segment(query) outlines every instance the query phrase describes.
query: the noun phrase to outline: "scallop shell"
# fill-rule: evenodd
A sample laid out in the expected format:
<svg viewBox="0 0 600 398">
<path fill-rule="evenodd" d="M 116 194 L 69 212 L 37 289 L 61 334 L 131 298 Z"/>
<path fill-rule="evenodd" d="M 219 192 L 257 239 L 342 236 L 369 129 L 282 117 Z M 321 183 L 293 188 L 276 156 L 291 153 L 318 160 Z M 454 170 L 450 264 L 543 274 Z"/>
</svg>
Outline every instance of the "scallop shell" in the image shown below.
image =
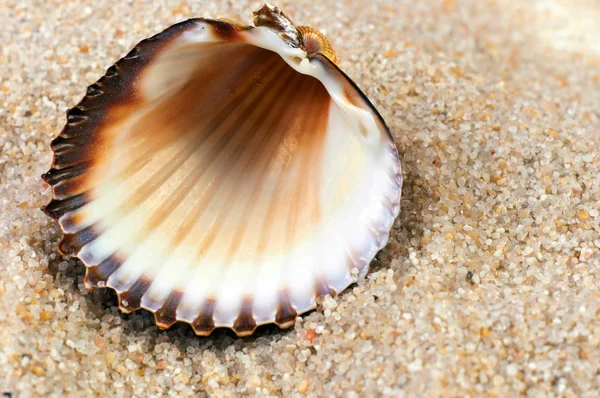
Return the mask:
<svg viewBox="0 0 600 398">
<path fill-rule="evenodd" d="M 295 26 L 278 8 L 267 4 L 255 14 L 255 26 L 245 26 L 224 20 L 190 19 L 141 42 L 91 86 L 81 102 L 67 112 L 67 125 L 51 145 L 55 155 L 51 170 L 42 177 L 52 186 L 53 198 L 44 211 L 59 222 L 64 234 L 58 248 L 61 254 L 78 257 L 86 266 L 85 284 L 90 288 L 109 287 L 118 292 L 120 309 L 127 313 L 142 307 L 154 313 L 158 327 L 168 328 L 177 321 L 188 322 L 198 335 L 208 335 L 217 327 L 228 327 L 241 336 L 252 334 L 257 325 L 274 323 L 284 329 L 293 325 L 297 316 L 316 307 L 316 297 L 340 293 L 359 277 L 364 277 L 375 254 L 385 245 L 399 207 L 402 178 L 398 154 L 385 122 L 359 88 L 336 65 L 330 43 L 314 29 Z"/>
</svg>

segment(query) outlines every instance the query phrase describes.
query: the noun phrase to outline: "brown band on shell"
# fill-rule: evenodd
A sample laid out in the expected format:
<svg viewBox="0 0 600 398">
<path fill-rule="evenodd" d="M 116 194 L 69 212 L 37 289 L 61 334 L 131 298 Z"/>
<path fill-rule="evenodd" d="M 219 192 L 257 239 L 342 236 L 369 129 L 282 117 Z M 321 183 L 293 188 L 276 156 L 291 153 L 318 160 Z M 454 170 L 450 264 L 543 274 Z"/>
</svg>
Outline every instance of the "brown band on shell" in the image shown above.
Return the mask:
<svg viewBox="0 0 600 398">
<path fill-rule="evenodd" d="M 123 263 L 123 262 L 115 253 L 109 257 L 96 266 L 88 267 L 86 270 L 86 274 L 84 280 L 84 282 L 88 288 L 106 287 L 106 283 L 108 279 Z"/>
<path fill-rule="evenodd" d="M 88 134 L 78 133 L 75 135 L 69 130 L 73 130 L 72 125 L 66 124 L 65 131 L 70 134 L 61 135 L 52 141 L 51 146 L 55 154 L 55 162 L 52 170 L 48 173 L 52 173 L 56 170 L 59 170 L 84 164 L 88 167 L 92 167 L 95 154 L 94 149 L 99 147 L 103 144 L 99 136 L 93 133 Z M 100 124 L 101 120 L 90 120 L 80 127 L 87 126 L 89 131 L 95 130 L 94 124 Z M 78 127 L 77 130 L 83 130 Z"/>
<path fill-rule="evenodd" d="M 253 333 L 257 326 L 256 320 L 253 316 L 253 310 L 252 306 L 253 304 L 251 296 L 246 296 L 243 300 L 238 316 L 235 321 L 233 325 L 233 331 L 240 337 L 248 336 Z"/>
<path fill-rule="evenodd" d="M 93 226 L 90 226 L 79 231 L 73 234 L 64 234 L 59 244 L 58 249 L 60 253 L 64 255 L 73 256 L 77 255 L 79 251 L 82 247 L 96 239 L 99 235 L 95 230 Z"/>
<path fill-rule="evenodd" d="M 195 24 L 199 20 L 189 20 L 175 25 L 156 35 L 139 43 L 125 56 L 108 69 L 103 77 L 87 88 L 86 94 L 79 104 L 67 111 L 67 122 L 59 136 L 52 140 L 51 145 L 54 152 L 52 167 L 42 178 L 53 187 L 53 200 L 43 209 L 50 217 L 57 219 L 67 212 L 78 209 L 88 202 L 86 194 L 77 192 L 85 183 L 86 175 L 93 168 L 98 152 L 103 150 L 106 144 L 101 132 L 102 128 L 109 120 L 109 111 L 119 106 L 135 102 L 137 96 L 135 82 L 140 71 L 152 62 L 157 53 L 183 31 Z M 58 182 L 63 182 L 63 187 L 57 186 Z"/>
<path fill-rule="evenodd" d="M 294 325 L 297 316 L 297 312 L 291 304 L 291 302 L 287 288 L 283 288 L 279 293 L 279 305 L 278 309 L 276 313 L 275 322 L 280 328 L 288 328 Z"/>
<path fill-rule="evenodd" d="M 89 162 L 85 162 L 61 169 L 56 169 L 43 175 L 42 174 L 42 179 L 47 183 L 51 185 L 55 185 L 60 182 L 74 178 L 84 174 L 91 165 Z"/>
<path fill-rule="evenodd" d="M 185 238 L 190 229 L 194 226 L 204 207 L 213 197 L 217 191 L 214 186 L 207 190 L 200 201 L 189 208 L 189 214 L 173 236 L 171 244 L 176 245 Z M 211 133 L 216 131 L 226 118 L 226 116 L 239 109 L 239 102 L 243 101 L 244 97 L 257 91 L 255 85 L 249 84 L 242 88 L 241 95 L 231 96 L 237 100 L 228 106 L 220 109 L 218 114 L 208 119 Z M 218 158 L 220 150 L 215 150 L 204 157 L 194 173 L 190 173 L 186 178 L 190 185 L 202 176 L 205 170 L 209 168 Z M 215 222 L 199 245 L 199 253 L 207 250 L 213 242 L 215 236 L 223 223 Z M 173 193 L 172 198 L 166 201 L 165 208 L 178 206 L 183 198 L 187 195 L 186 184 L 181 184 Z M 146 197 L 161 185 L 159 179 L 155 179 L 144 187 L 144 194 L 135 196 Z M 240 131 L 232 130 L 231 132 L 222 136 L 217 143 L 216 148 L 224 148 L 232 139 L 233 135 Z M 271 59 L 275 62 L 279 62 L 277 58 L 266 58 L 262 50 L 256 55 L 256 63 L 260 65 L 271 65 Z M 209 138 L 212 133 L 205 137 L 199 133 L 187 147 L 193 149 Z M 244 151 L 247 146 L 245 143 L 252 138 L 252 130 L 248 130 L 244 135 L 244 143 L 239 145 L 236 152 L 238 155 Z M 143 230 L 151 230 L 154 223 L 161 223 L 163 216 L 159 215 L 149 217 L 148 227 Z M 194 154 L 192 149 L 177 156 L 176 162 L 181 162 Z M 231 206 L 225 206 L 221 217 L 225 217 Z M 236 169 L 224 169 L 222 174 L 234 173 Z M 244 113 L 251 113 L 252 109 L 246 109 Z M 274 98 L 273 102 L 274 106 L 278 100 Z M 166 166 L 161 172 L 169 170 Z M 182 199 L 177 199 L 179 195 Z"/>
<path fill-rule="evenodd" d="M 264 164 L 261 172 L 255 165 L 259 164 L 262 151 L 269 151 L 274 152 L 273 144 L 276 142 L 281 142 L 285 135 L 280 133 L 279 136 L 271 137 L 267 137 L 263 145 L 255 149 L 249 161 L 244 168 L 247 170 L 255 170 L 253 174 L 260 175 L 269 167 Z M 268 118 L 270 112 L 282 110 L 282 114 L 287 102 L 280 99 L 285 98 L 284 92 L 278 91 L 280 98 L 275 97 L 271 98 L 270 106 L 263 111 L 248 131 L 249 137 L 244 138 L 244 142 L 250 143 L 252 139 L 252 133 L 260 128 Z M 211 239 L 205 240 L 199 252 L 205 251 L 212 244 L 220 229 L 225 226 L 225 220 L 232 208 L 229 204 L 235 202 L 235 196 L 236 192 L 232 191 L 226 201 L 227 205 L 219 214 L 219 218 L 211 227 L 208 235 Z M 247 231 L 243 226 L 243 218 L 241 218 L 242 223 L 237 230 L 239 234 L 232 242 L 229 249 L 229 256 L 232 256 L 240 247 L 234 243 L 243 241 L 243 238 Z M 268 126 L 268 130 L 272 131 L 274 127 L 278 126 L 282 121 L 277 118 Z M 250 145 L 243 144 L 239 146 L 238 153 L 241 155 Z M 243 183 L 245 174 L 241 173 L 236 177 L 239 184 Z M 290 92 L 294 78 L 285 80 L 290 86 Z M 247 215 L 252 212 L 251 208 L 247 208 L 243 213 Z M 228 265 L 230 257 L 223 264 Z M 249 203 L 252 204 L 252 199 Z"/>
<path fill-rule="evenodd" d="M 239 37 L 238 32 L 246 27 L 224 20 L 215 20 L 210 22 L 210 26 L 216 36 L 223 40 L 234 41 Z"/>
<path fill-rule="evenodd" d="M 267 243 L 271 236 L 273 227 L 277 218 L 276 212 L 272 211 L 267 213 L 261 229 L 260 237 L 257 243 L 256 252 L 258 254 L 263 254 L 267 246 Z M 275 194 L 271 196 L 269 204 L 269 209 L 274 209 L 279 208 L 282 198 L 281 189 L 286 182 L 285 173 L 288 169 L 290 165 L 290 162 L 286 162 L 281 166 L 281 170 L 276 182 Z M 283 131 L 287 131 L 292 124 L 293 120 L 289 119 L 285 125 Z"/>
<path fill-rule="evenodd" d="M 119 295 L 119 306 L 122 311 L 126 313 L 129 313 L 136 310 L 140 308 L 141 299 L 151 285 L 152 281 L 150 278 L 142 274 L 135 283 L 126 291 L 120 294 Z"/>
<path fill-rule="evenodd" d="M 83 193 L 85 193 L 90 188 L 87 177 L 83 174 L 68 179 L 54 186 L 54 194 L 56 198 L 65 198 Z"/>
<path fill-rule="evenodd" d="M 319 277 L 315 282 L 315 292 L 317 297 L 325 297 L 326 295 L 330 295 L 331 297 L 335 297 L 337 293 L 336 292 L 336 291 L 329 286 L 323 277 Z"/>
<path fill-rule="evenodd" d="M 298 92 L 298 96 L 302 95 L 303 99 L 301 111 L 311 121 L 306 124 L 306 131 L 310 131 L 310 135 L 299 138 L 306 146 L 310 146 L 310 150 L 305 150 L 297 157 L 300 164 L 300 171 L 296 185 L 301 189 L 287 202 L 289 217 L 286 234 L 288 247 L 292 247 L 298 228 L 298 224 L 308 224 L 308 220 L 318 223 L 318 217 L 314 216 L 319 214 L 319 205 L 318 192 L 313 188 L 317 184 L 318 174 L 315 169 L 319 169 L 323 161 L 323 154 L 322 150 L 326 139 L 331 99 L 322 84 L 316 80 L 311 79 L 312 87 L 306 81 L 304 87 L 310 87 L 305 89 L 304 93 Z M 308 214 L 302 212 L 302 208 L 308 210 Z"/>
<path fill-rule="evenodd" d="M 75 210 L 81 207 L 86 204 L 90 201 L 89 195 L 85 193 L 77 195 L 62 200 L 58 200 L 54 199 L 44 208 L 44 212 L 49 216 L 57 220 L 62 216 L 67 213 Z"/>
<path fill-rule="evenodd" d="M 162 306 L 154 314 L 156 323 L 159 328 L 163 329 L 167 329 L 173 325 L 177 320 L 177 309 L 180 303 L 183 296 L 183 292 L 179 290 L 173 290 L 169 295 Z"/>
<path fill-rule="evenodd" d="M 265 160 L 260 168 L 255 171 L 257 178 L 251 193 L 248 196 L 248 201 L 242 213 L 242 217 L 240 220 L 240 225 L 235 236 L 231 241 L 229 252 L 232 255 L 242 248 L 238 242 L 242 242 L 249 228 L 251 227 L 249 221 L 256 209 L 259 196 L 262 192 L 264 186 L 264 182 L 268 175 L 270 162 Z M 260 158 L 265 156 L 272 159 L 277 149 L 286 138 L 286 134 L 273 134 L 270 138 L 266 140 L 262 150 L 264 154 L 256 154 L 259 158 L 255 163 L 260 165 Z M 289 102 L 285 100 L 286 96 L 286 92 L 278 90 L 278 97 L 273 105 L 269 107 L 270 111 L 283 115 L 287 107 L 289 107 Z M 291 122 L 277 118 L 271 126 L 269 126 L 269 130 L 276 131 L 286 131 Z M 299 76 L 292 76 L 284 80 L 289 87 L 289 90 L 293 90 L 292 95 L 298 92 L 292 88 Z M 268 228 L 264 227 L 260 229 L 264 236 L 268 235 Z M 282 177 L 279 177 L 276 184 L 279 187 L 282 181 Z M 282 77 L 285 75 L 281 74 L 278 76 Z M 235 199 L 232 196 L 231 200 Z"/>
<path fill-rule="evenodd" d="M 192 327 L 197 335 L 203 336 L 207 336 L 211 334 L 215 327 L 213 316 L 216 305 L 216 299 L 211 297 L 206 299 L 198 316 L 191 324 Z"/>
</svg>

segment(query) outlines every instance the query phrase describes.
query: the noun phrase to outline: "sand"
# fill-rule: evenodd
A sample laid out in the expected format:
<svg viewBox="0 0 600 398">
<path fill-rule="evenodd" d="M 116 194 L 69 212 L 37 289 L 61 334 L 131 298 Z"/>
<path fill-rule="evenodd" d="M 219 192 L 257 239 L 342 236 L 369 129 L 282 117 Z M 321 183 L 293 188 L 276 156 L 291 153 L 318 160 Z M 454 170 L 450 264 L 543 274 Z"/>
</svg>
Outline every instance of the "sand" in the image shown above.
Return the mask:
<svg viewBox="0 0 600 398">
<path fill-rule="evenodd" d="M 99 78 L 107 67 L 139 41 L 180 20 L 196 16 L 225 17 L 249 21 L 259 1 L 120 1 L 114 2 L 3 0 L 0 9 L 0 323 L 0 390 L 5 397 L 160 396 L 391 396 L 535 396 L 595 397 L 600 395 L 600 23 L 600 5 L 594 0 L 318 1 L 280 1 L 279 6 L 299 24 L 311 25 L 330 35 L 342 67 L 364 89 L 391 127 L 406 171 L 401 214 L 394 226 L 389 243 L 372 264 L 372 274 L 339 296 L 325 299 L 317 310 L 300 318 L 292 330 L 263 327 L 252 338 L 237 338 L 226 330 L 201 339 L 185 324 L 160 332 L 149 313 L 120 314 L 113 292 L 85 290 L 82 264 L 56 254 L 60 228 L 40 211 L 51 195 L 39 176 L 49 168 L 52 156 L 49 143 L 65 122 L 65 111 L 82 97 L 86 86 Z"/>
</svg>

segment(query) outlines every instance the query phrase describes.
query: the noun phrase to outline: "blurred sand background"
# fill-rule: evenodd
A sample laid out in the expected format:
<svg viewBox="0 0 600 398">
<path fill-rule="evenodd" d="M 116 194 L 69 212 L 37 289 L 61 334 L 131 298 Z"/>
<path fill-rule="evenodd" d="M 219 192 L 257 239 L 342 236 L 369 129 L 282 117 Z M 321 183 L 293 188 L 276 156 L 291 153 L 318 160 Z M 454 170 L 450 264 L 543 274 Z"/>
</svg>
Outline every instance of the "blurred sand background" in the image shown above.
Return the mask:
<svg viewBox="0 0 600 398">
<path fill-rule="evenodd" d="M 197 338 L 186 324 L 160 332 L 148 312 L 121 315 L 113 292 L 85 290 L 82 264 L 56 255 L 59 228 L 38 209 L 49 201 L 50 192 L 39 177 L 51 164 L 50 140 L 63 128 L 66 109 L 77 103 L 89 85 L 138 41 L 189 17 L 226 17 L 249 22 L 260 1 L 70 1 L 2 0 L 0 7 L 0 327 L 0 391 L 5 397 L 150 396 L 319 396 L 462 397 L 469 396 L 596 397 L 600 395 L 600 2 L 591 0 L 280 1 L 278 5 L 298 24 L 313 26 L 327 34 L 336 48 L 341 67 L 358 83 L 389 123 L 403 160 L 405 176 L 401 214 L 391 234 L 389 245 L 377 257 L 368 278 L 299 320 L 289 332 L 263 326 L 252 338 L 239 339 L 223 330 L 207 338 Z"/>
</svg>

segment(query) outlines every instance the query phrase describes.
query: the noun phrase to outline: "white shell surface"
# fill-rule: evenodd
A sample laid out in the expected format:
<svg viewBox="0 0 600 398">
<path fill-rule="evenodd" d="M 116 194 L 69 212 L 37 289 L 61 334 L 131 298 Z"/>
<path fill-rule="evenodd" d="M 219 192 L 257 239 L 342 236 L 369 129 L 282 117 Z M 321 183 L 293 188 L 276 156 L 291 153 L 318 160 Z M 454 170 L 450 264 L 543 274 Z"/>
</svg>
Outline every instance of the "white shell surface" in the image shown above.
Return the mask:
<svg viewBox="0 0 600 398">
<path fill-rule="evenodd" d="M 396 148 L 382 119 L 361 92 L 331 61 L 318 54 L 308 56 L 302 49 L 289 46 L 279 35 L 264 27 L 239 29 L 222 22 L 198 19 L 176 25 L 139 47 L 116 71 L 119 83 L 130 90 L 129 98 L 106 104 L 87 146 L 86 172 L 53 185 L 55 202 L 65 204 L 58 220 L 65 233 L 62 250 L 78 256 L 90 270 L 86 281 L 92 286 L 108 285 L 120 293 L 121 307 L 128 312 L 140 306 L 156 312 L 159 326 L 167 327 L 177 320 L 191 323 L 198 334 L 208 334 L 216 327 L 231 327 L 240 335 L 250 334 L 257 325 L 274 322 L 282 326 L 291 326 L 296 315 L 316 307 L 316 296 L 339 293 L 359 277 L 364 276 L 373 257 L 385 244 L 399 209 L 402 175 Z M 57 152 L 54 170 L 69 169 L 79 164 Z M 70 134 L 65 129 L 66 149 Z M 114 89 L 106 84 L 105 94 Z M 58 189 L 71 182 L 69 189 Z M 75 206 L 73 198 L 82 196 Z M 70 160 L 63 167 L 61 159 Z"/>
</svg>

